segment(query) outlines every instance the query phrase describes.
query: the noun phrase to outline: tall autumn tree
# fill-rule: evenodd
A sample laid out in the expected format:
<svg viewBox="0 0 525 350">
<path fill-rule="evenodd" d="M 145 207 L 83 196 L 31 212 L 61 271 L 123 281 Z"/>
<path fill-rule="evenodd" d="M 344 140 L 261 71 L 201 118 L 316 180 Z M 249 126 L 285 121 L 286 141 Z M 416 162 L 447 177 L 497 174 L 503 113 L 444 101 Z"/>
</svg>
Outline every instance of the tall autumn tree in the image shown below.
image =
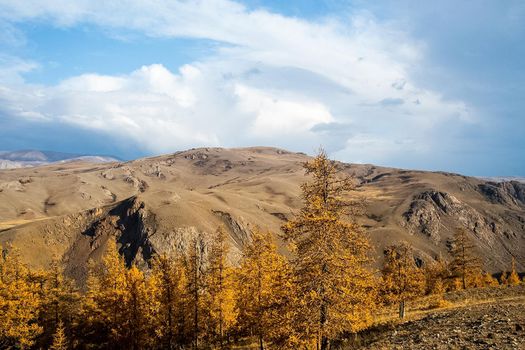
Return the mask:
<svg viewBox="0 0 525 350">
<path fill-rule="evenodd" d="M 302 184 L 303 207 L 298 215 L 283 226 L 284 238 L 291 243 L 294 250 L 294 265 L 300 298 L 304 300 L 305 306 L 298 317 L 303 322 L 304 336 L 318 345 L 321 350 L 328 349 L 331 341 L 344 331 L 355 331 L 364 326 L 369 320 L 369 308 L 373 300 L 373 277 L 368 269 L 370 244 L 362 229 L 351 218 L 353 205 L 345 199 L 345 195 L 353 188 L 351 180 L 342 174 L 336 163 L 328 158 L 322 149 L 313 160 L 304 164 L 306 175 L 310 176 L 310 181 Z"/>
<path fill-rule="evenodd" d="M 114 239 L 109 239 L 107 244 L 105 253 L 102 259 L 102 265 L 98 266 L 91 262 L 87 282 L 87 290 L 83 299 L 79 322 L 76 334 L 82 338 L 82 342 L 108 348 L 117 348 L 125 339 L 127 332 L 125 328 L 127 315 L 126 309 L 128 298 L 126 279 L 127 270 L 124 260 L 119 253 Z"/>
<path fill-rule="evenodd" d="M 208 265 L 206 277 L 206 281 L 205 306 L 207 323 L 207 337 L 209 342 L 218 344 L 221 349 L 223 345 L 226 336 L 232 329 L 235 324 L 237 313 L 235 307 L 235 300 L 234 296 L 235 292 L 234 278 L 233 274 L 234 270 L 228 259 L 230 248 L 226 233 L 223 227 L 220 226 L 213 237 L 210 246 L 208 257 Z"/>
<path fill-rule="evenodd" d="M 424 266 L 425 284 L 425 290 L 426 294 L 434 294 L 441 295 L 445 292 L 446 288 L 446 282 L 450 274 L 448 269 L 448 265 L 441 255 L 434 261 L 429 263 Z"/>
<path fill-rule="evenodd" d="M 465 289 L 469 286 L 475 284 L 475 280 L 482 274 L 481 266 L 481 262 L 475 251 L 475 247 L 469 238 L 466 230 L 460 227 L 456 229 L 452 242 L 452 251 L 451 249 L 452 260 L 450 266 L 452 276 L 460 281 L 462 288 Z"/>
<path fill-rule="evenodd" d="M 520 284 L 520 279 L 516 269 L 516 265 L 515 260 L 516 259 L 512 258 L 511 266 L 511 270 L 508 274 L 505 279 L 505 284 L 510 285 L 516 285 Z"/>
<path fill-rule="evenodd" d="M 294 344 L 295 338 L 292 323 L 293 319 L 292 310 L 293 306 L 289 302 L 289 298 L 293 296 L 293 285 L 291 280 L 292 276 L 289 265 L 284 257 L 278 253 L 271 232 L 261 232 L 258 228 L 254 228 L 252 234 L 250 243 L 244 248 L 237 275 L 238 280 L 237 297 L 237 307 L 239 311 L 239 325 L 246 335 L 252 334 L 256 335 L 259 349 L 264 350 L 267 342 L 271 343 L 273 348 L 299 348 Z"/>
<path fill-rule="evenodd" d="M 161 254 L 153 258 L 151 278 L 155 280 L 158 287 L 157 299 L 160 304 L 158 315 L 157 314 L 159 327 L 158 331 L 161 343 L 161 347 L 170 350 L 177 348 L 184 345 L 184 330 L 186 313 L 185 306 L 186 297 L 185 290 L 187 283 L 187 279 L 181 255 L 170 257 L 165 254 Z"/>
<path fill-rule="evenodd" d="M 153 278 L 146 279 L 144 272 L 140 270 L 133 264 L 126 272 L 126 284 L 125 313 L 125 317 L 123 326 L 126 331 L 124 340 L 122 345 L 129 349 L 135 350 L 151 348 L 154 344 L 156 336 L 157 325 L 156 321 L 158 320 L 157 315 L 159 311 L 160 305 L 156 296 L 158 292 L 158 281 Z"/>
<path fill-rule="evenodd" d="M 39 318 L 41 324 L 44 328 L 44 337 L 38 341 L 45 346 L 52 341 L 52 336 L 60 322 L 64 328 L 64 331 L 69 331 L 74 320 L 77 316 L 80 300 L 80 296 L 75 285 L 74 281 L 68 278 L 64 274 L 64 269 L 59 258 L 55 256 L 52 260 L 49 269 L 41 275 L 44 277 L 40 290 L 42 301 Z M 39 273 L 32 273 L 33 277 L 37 282 L 39 279 Z"/>
<path fill-rule="evenodd" d="M 109 239 L 107 245 L 105 254 L 102 260 L 102 266 L 98 267 L 92 264 L 90 274 L 87 281 L 88 289 L 84 298 L 77 333 L 87 345 L 96 347 L 109 348 L 143 349 L 152 347 L 156 335 L 157 325 L 156 321 L 160 304 L 156 297 L 158 286 L 155 279 L 147 279 L 142 271 L 133 265 L 128 269 L 123 258 L 118 251 L 116 243 L 113 239 Z"/>
<path fill-rule="evenodd" d="M 38 311 L 41 304 L 41 299 L 38 292 L 38 286 L 30 280 L 29 275 L 30 271 L 20 260 L 17 250 L 13 248 L 5 249 L 0 246 L 0 348 L 11 349 L 9 348 L 22 349 L 27 349 L 34 345 L 36 337 L 42 333 L 42 329 L 38 323 Z"/>
<path fill-rule="evenodd" d="M 202 323 L 203 296 L 206 287 L 205 283 L 206 281 L 205 277 L 207 260 L 206 261 L 207 251 L 207 242 L 204 234 L 199 232 L 191 240 L 186 254 L 185 265 L 187 280 L 187 285 L 186 289 L 187 295 L 187 313 L 192 316 L 188 318 L 189 331 L 192 341 L 192 349 L 199 349 L 199 342 L 203 334 Z"/>
<path fill-rule="evenodd" d="M 421 269 L 416 265 L 413 254 L 413 249 L 408 243 L 404 242 L 400 244 L 388 247 L 385 252 L 385 259 L 382 271 L 382 280 L 381 291 L 383 296 L 390 302 L 395 302 L 399 303 L 399 317 L 404 319 L 405 311 L 405 302 L 417 296 L 424 294 L 425 288 L 425 277 Z"/>
</svg>

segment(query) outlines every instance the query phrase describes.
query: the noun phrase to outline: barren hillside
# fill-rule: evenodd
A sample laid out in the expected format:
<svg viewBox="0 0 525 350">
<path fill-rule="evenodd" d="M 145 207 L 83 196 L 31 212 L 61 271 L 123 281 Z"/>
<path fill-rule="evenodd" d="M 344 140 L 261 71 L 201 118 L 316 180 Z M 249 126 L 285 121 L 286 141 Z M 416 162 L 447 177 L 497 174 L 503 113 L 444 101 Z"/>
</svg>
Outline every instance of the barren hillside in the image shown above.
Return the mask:
<svg viewBox="0 0 525 350">
<path fill-rule="evenodd" d="M 299 184 L 306 179 L 301 165 L 309 156 L 272 148 L 257 147 L 240 149 L 203 148 L 122 163 L 99 164 L 80 162 L 0 171 L 0 244 L 8 242 L 19 248 L 24 259 L 33 266 L 46 265 L 54 254 L 64 257 L 71 275 L 82 277 L 87 259 L 100 257 L 102 247 L 109 237 L 116 237 L 122 244 L 126 259 L 141 264 L 155 252 L 169 252 L 183 246 L 189 236 L 200 230 L 210 232 L 222 223 L 228 228 L 234 245 L 240 250 L 249 235 L 249 225 L 253 224 L 279 232 L 279 226 L 301 206 Z M 384 246 L 394 241 L 407 240 L 414 245 L 420 258 L 426 260 L 442 255 L 447 256 L 447 245 L 455 227 L 464 226 L 470 230 L 489 271 L 497 271 L 509 267 L 512 255 L 516 258 L 518 270 L 525 269 L 525 184 L 516 181 L 497 183 L 449 173 L 415 171 L 341 163 L 343 170 L 355 179 L 356 191 L 350 195 L 364 204 L 365 210 L 359 220 L 368 231 L 380 256 Z"/>
</svg>

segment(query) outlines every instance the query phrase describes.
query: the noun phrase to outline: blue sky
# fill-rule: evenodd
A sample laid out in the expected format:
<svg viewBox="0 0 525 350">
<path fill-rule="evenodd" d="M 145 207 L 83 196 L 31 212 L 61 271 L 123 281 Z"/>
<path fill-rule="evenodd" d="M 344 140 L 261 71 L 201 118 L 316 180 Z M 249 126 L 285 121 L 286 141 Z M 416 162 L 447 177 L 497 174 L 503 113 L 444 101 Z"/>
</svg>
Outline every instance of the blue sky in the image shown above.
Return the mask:
<svg viewBox="0 0 525 350">
<path fill-rule="evenodd" d="M 525 114 L 525 3 L 521 1 L 376 1 L 250 0 L 243 2 L 220 0 L 196 1 L 159 0 L 153 1 L 126 0 L 115 2 L 91 0 L 21 1 L 0 1 L 0 149 L 22 149 L 33 148 L 80 153 L 112 154 L 127 159 L 202 146 L 238 146 L 267 145 L 312 153 L 322 144 L 338 160 L 398 167 L 449 171 L 482 176 L 525 176 Z"/>
</svg>

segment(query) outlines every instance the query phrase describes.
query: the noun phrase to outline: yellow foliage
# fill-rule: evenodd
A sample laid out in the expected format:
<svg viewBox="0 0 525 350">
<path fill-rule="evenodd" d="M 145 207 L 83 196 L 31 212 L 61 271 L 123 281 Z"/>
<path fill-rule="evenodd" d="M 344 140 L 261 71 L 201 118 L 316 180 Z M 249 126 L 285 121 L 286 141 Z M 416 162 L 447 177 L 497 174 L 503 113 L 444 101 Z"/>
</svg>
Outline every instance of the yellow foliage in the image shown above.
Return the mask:
<svg viewBox="0 0 525 350">
<path fill-rule="evenodd" d="M 185 288 L 187 284 L 187 280 L 181 256 L 176 256 L 176 258 L 170 258 L 164 254 L 154 257 L 152 267 L 151 279 L 150 283 L 156 283 L 158 292 L 156 297 L 160 305 L 158 312 L 158 323 L 157 334 L 163 347 L 169 349 L 174 348 L 176 343 L 181 341 L 184 337 L 183 327 L 184 329 L 185 305 Z"/>
<path fill-rule="evenodd" d="M 239 326 L 245 333 L 257 335 L 260 346 L 269 341 L 276 347 L 295 348 L 289 343 L 299 340 L 294 335 L 292 324 L 293 317 L 290 313 L 293 307 L 288 301 L 292 294 L 291 271 L 284 257 L 278 254 L 270 232 L 261 233 L 256 227 L 252 234 L 252 241 L 245 247 L 237 275 L 238 280 L 237 295 L 237 306 L 239 314 Z"/>
<path fill-rule="evenodd" d="M 428 294 L 443 294 L 446 290 L 446 284 L 445 282 L 449 276 L 448 266 L 441 256 L 434 262 L 428 264 L 424 267 L 425 283 L 425 292 Z"/>
<path fill-rule="evenodd" d="M 412 247 L 406 243 L 392 246 L 386 249 L 384 265 L 382 271 L 382 284 L 380 290 L 387 302 L 396 303 L 413 299 L 424 294 L 425 288 L 425 277 L 421 269 L 417 267 L 414 260 Z"/>
<path fill-rule="evenodd" d="M 237 317 L 237 311 L 235 305 L 235 297 L 236 289 L 234 283 L 234 270 L 228 260 L 228 256 L 230 248 L 224 228 L 221 226 L 217 230 L 212 240 L 208 258 L 209 264 L 206 275 L 206 290 L 204 299 L 206 318 L 207 336 L 210 343 L 216 343 L 221 346 L 226 336 L 232 331 L 236 323 Z"/>
<path fill-rule="evenodd" d="M 191 339 L 193 349 L 198 349 L 200 341 L 204 333 L 203 320 L 203 295 L 205 291 L 206 254 L 207 248 L 207 243 L 203 233 L 199 233 L 193 237 L 189 245 L 185 258 L 185 271 L 187 278 L 187 284 L 185 289 L 186 297 L 186 311 L 188 315 L 185 321 L 188 332 L 187 338 Z"/>
<path fill-rule="evenodd" d="M 462 279 L 458 278 L 453 278 L 452 281 L 451 286 L 451 290 L 459 290 L 463 289 L 463 286 Z"/>
<path fill-rule="evenodd" d="M 374 299 L 375 282 L 368 267 L 370 246 L 368 239 L 360 227 L 354 222 L 348 220 L 348 216 L 355 207 L 344 198 L 348 191 L 352 189 L 352 184 L 349 178 L 340 176 L 340 172 L 335 162 L 328 159 L 325 152 L 321 150 L 317 157 L 304 165 L 306 174 L 311 176 L 311 181 L 303 184 L 302 189 L 304 202 L 301 212 L 292 220 L 283 226 L 284 238 L 293 245 L 295 255 L 293 261 L 298 297 L 301 301 L 296 320 L 301 330 L 300 335 L 305 343 L 319 346 L 321 350 L 328 348 L 330 341 L 345 331 L 354 332 L 366 326 L 370 320 L 370 312 Z"/>
<path fill-rule="evenodd" d="M 154 338 L 156 326 L 155 317 L 158 311 L 159 304 L 155 297 L 158 290 L 154 280 L 146 280 L 144 273 L 135 266 L 127 269 L 123 258 L 119 255 L 115 241 L 110 239 L 107 245 L 106 253 L 103 258 L 102 268 L 97 271 L 93 268 L 88 279 L 88 290 L 83 301 L 82 314 L 85 329 L 88 334 L 92 332 L 94 337 L 90 340 L 97 344 L 112 348 L 125 346 L 134 349 L 144 348 L 150 346 Z M 100 340 L 95 337 L 103 335 Z"/>
<path fill-rule="evenodd" d="M 481 266 L 481 262 L 475 252 L 475 248 L 469 238 L 466 230 L 462 228 L 457 228 L 453 240 L 453 248 L 451 252 L 452 257 L 451 266 L 451 272 L 453 276 L 461 281 L 461 287 L 455 284 L 453 284 L 454 289 L 473 287 L 479 286 L 480 281 L 480 277 L 482 273 Z"/>
<path fill-rule="evenodd" d="M 499 286 L 498 280 L 491 275 L 489 272 L 483 274 L 483 285 L 489 287 Z"/>
<path fill-rule="evenodd" d="M 76 319 L 78 312 L 78 305 L 80 297 L 74 282 L 70 279 L 64 276 L 64 269 L 60 260 L 58 257 L 53 257 L 50 267 L 46 272 L 38 272 L 32 274 L 32 278 L 38 281 L 41 287 L 40 292 L 42 303 L 40 309 L 39 322 L 44 328 L 45 337 L 39 341 L 47 346 L 51 340 L 49 336 L 53 334 L 61 321 Z M 72 324 L 67 324 L 69 329 Z M 62 323 L 63 327 L 67 326 Z"/>
<path fill-rule="evenodd" d="M 473 271 L 471 275 L 468 280 L 468 286 L 476 288 L 482 288 L 487 286 L 486 282 L 488 282 L 488 281 L 484 272 L 480 269 L 476 271 Z"/>
<path fill-rule="evenodd" d="M 516 270 L 515 261 L 515 260 L 516 259 L 512 258 L 511 272 L 508 275 L 506 280 L 506 284 L 509 285 L 518 285 L 520 282 L 519 276 Z"/>
<path fill-rule="evenodd" d="M 53 341 L 51 347 L 48 349 L 53 350 L 66 350 L 68 349 L 67 340 L 65 333 L 64 325 L 62 321 L 60 321 L 57 326 L 56 331 L 53 337 Z"/>
<path fill-rule="evenodd" d="M 452 303 L 444 299 L 442 294 L 437 294 L 433 296 L 433 300 L 432 298 L 429 305 L 429 309 L 433 309 L 451 307 L 449 306 L 453 305 Z"/>
<path fill-rule="evenodd" d="M 38 286 L 30 280 L 30 276 L 28 268 L 21 263 L 16 249 L 3 249 L 0 245 L 0 348 L 12 348 L 10 347 L 25 349 L 31 347 L 34 343 L 34 339 L 42 332 L 42 328 L 37 324 L 38 316 L 38 312 L 41 302 L 38 292 Z"/>
</svg>

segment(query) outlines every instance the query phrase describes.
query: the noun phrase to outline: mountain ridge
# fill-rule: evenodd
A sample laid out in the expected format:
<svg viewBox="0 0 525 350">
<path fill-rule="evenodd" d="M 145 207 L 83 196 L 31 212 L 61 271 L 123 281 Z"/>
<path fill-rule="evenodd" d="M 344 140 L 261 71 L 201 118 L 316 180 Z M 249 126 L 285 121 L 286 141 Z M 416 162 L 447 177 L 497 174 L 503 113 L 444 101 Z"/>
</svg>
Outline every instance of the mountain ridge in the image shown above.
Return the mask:
<svg viewBox="0 0 525 350">
<path fill-rule="evenodd" d="M 170 254 L 184 246 L 197 231 L 212 232 L 221 224 L 226 227 L 236 252 L 240 252 L 250 235 L 250 225 L 257 225 L 277 233 L 285 220 L 291 218 L 301 205 L 300 183 L 306 181 L 302 164 L 310 159 L 307 155 L 269 147 L 231 148 L 198 148 L 165 155 L 115 163 L 73 163 L 51 164 L 35 168 L 0 171 L 0 244 L 9 242 L 18 247 L 25 260 L 33 266 L 41 266 L 48 263 L 52 254 L 62 256 L 71 274 L 79 278 L 85 275 L 85 266 L 89 258 L 98 259 L 108 239 L 117 239 L 127 260 L 145 267 L 150 254 L 166 252 Z M 350 176 L 356 185 L 349 198 L 363 204 L 364 210 L 357 220 L 366 229 L 376 249 L 374 255 L 379 258 L 387 245 L 404 239 L 416 247 L 416 258 L 425 261 L 448 255 L 448 247 L 455 228 L 461 226 L 468 229 L 480 252 L 487 270 L 494 272 L 507 268 L 514 256 L 519 269 L 525 269 L 525 185 L 515 181 L 498 183 L 450 173 L 418 171 L 338 162 L 344 174 Z M 284 244 L 278 240 L 281 251 L 286 252 Z"/>
<path fill-rule="evenodd" d="M 23 149 L 25 150 L 5 151 L 0 151 L 0 169 L 7 169 L 39 166 L 53 163 L 79 161 L 98 162 L 110 162 L 121 161 L 120 159 L 114 156 L 104 155 L 98 155 L 82 154 L 61 152 L 41 150 L 31 149 Z"/>
</svg>

